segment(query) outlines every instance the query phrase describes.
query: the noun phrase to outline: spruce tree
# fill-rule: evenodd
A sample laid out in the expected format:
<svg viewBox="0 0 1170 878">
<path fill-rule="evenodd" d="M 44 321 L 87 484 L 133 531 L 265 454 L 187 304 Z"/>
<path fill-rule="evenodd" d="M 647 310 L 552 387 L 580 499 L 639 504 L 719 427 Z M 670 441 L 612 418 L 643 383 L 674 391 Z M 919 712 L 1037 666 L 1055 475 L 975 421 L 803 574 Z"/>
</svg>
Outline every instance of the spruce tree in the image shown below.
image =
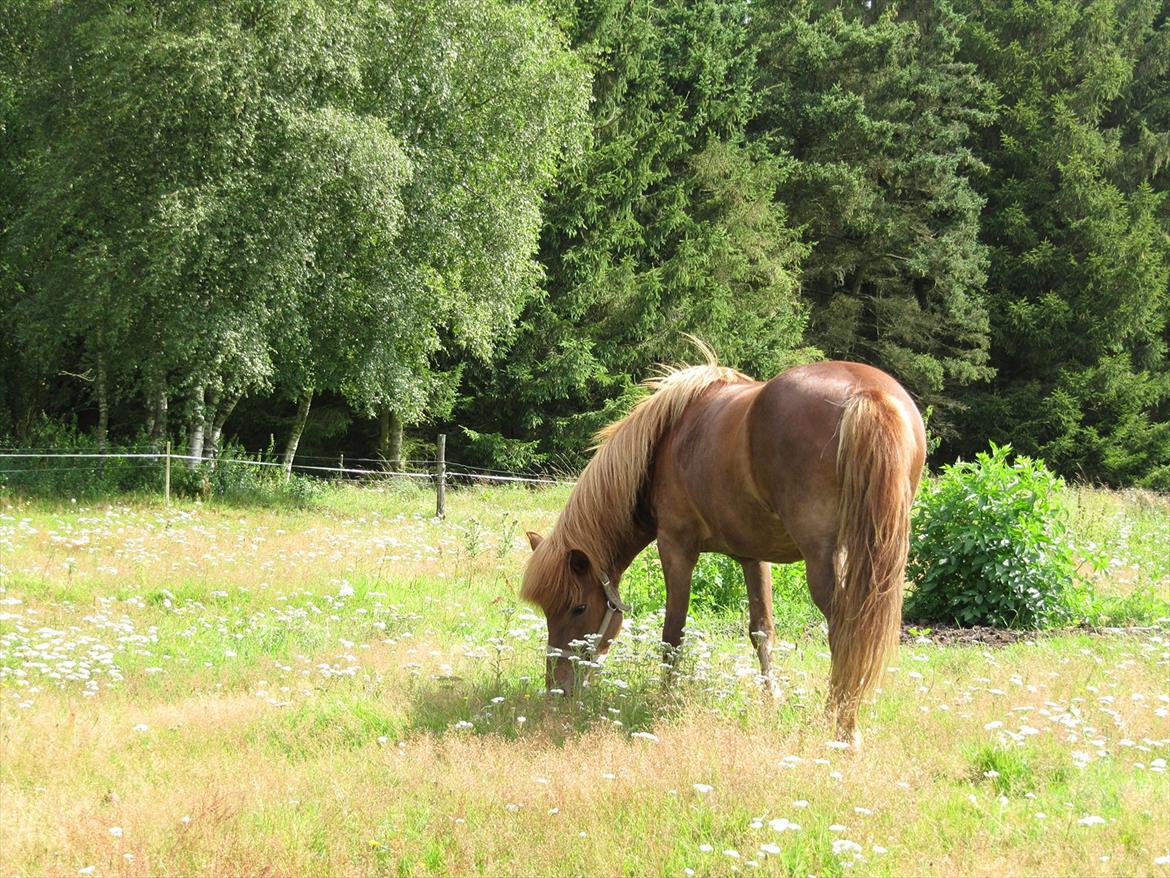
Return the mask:
<svg viewBox="0 0 1170 878">
<path fill-rule="evenodd" d="M 805 314 L 798 297 L 796 269 L 805 250 L 789 226 L 783 206 L 772 197 L 785 169 L 761 148 L 746 141 L 745 130 L 754 113 L 756 68 L 744 24 L 754 6 L 744 0 L 594 0 L 575 4 L 561 19 L 574 45 L 593 65 L 592 139 L 581 161 L 563 178 L 546 204 L 540 259 L 545 272 L 544 295 L 527 306 L 518 335 L 503 361 L 472 376 L 458 416 L 486 426 L 473 436 L 482 454 L 513 463 L 578 463 L 596 428 L 622 410 L 628 390 L 663 362 L 693 361 L 696 353 L 682 332 L 694 333 L 711 343 L 725 362 L 767 377 L 800 357 Z"/>
<path fill-rule="evenodd" d="M 995 382 L 974 396 L 963 450 L 972 452 L 989 437 L 1041 457 L 1062 473 L 1117 483 L 1141 482 L 1170 489 L 1170 373 L 1167 368 L 1167 322 L 1170 303 L 1170 225 L 1166 199 L 1167 119 L 1167 4 L 1161 2 L 998 1 L 971 5 L 963 32 L 963 56 L 998 86 L 1001 105 L 996 124 L 978 140 L 978 153 L 991 170 L 979 182 L 987 201 L 982 233 L 991 253 L 988 293 L 992 311 Z"/>
<path fill-rule="evenodd" d="M 761 110 L 753 126 L 754 136 L 773 154 L 785 157 L 786 168 L 777 195 L 813 250 L 802 266 L 803 292 L 813 311 L 808 339 L 832 357 L 868 362 L 892 372 L 934 413 L 932 427 L 949 433 L 968 384 L 991 376 L 987 354 L 989 325 L 981 293 L 987 267 L 986 250 L 977 237 L 982 200 L 970 182 L 984 167 L 966 145 L 973 132 L 989 121 L 989 89 L 970 64 L 957 60 L 959 19 L 946 4 L 908 4 L 883 10 L 882 4 L 778 3 L 753 3 L 752 34 L 757 48 Z"/>
</svg>

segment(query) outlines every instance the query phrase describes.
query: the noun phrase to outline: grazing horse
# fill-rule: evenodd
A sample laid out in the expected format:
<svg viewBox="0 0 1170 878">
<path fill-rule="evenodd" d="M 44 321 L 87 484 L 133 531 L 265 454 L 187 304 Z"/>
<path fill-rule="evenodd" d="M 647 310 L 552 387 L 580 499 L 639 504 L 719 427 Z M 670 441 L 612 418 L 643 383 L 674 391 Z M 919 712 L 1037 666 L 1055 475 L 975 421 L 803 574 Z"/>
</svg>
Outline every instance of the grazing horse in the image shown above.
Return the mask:
<svg viewBox="0 0 1170 878">
<path fill-rule="evenodd" d="M 775 694 L 771 663 L 774 635 L 770 562 L 805 561 L 810 596 L 827 619 L 831 661 L 829 711 L 843 740 L 855 740 L 856 711 L 862 696 L 876 685 L 898 641 L 911 505 L 926 457 L 923 421 L 907 392 L 890 375 L 864 364 L 828 361 L 792 368 L 764 383 L 717 364 L 708 350 L 708 364 L 676 370 L 648 383 L 654 389 L 622 419 L 601 430 L 598 445 L 549 537 L 528 533 L 533 552 L 525 568 L 521 597 L 542 607 L 548 622 L 547 684 L 569 690 L 574 682 L 570 643 L 593 638 L 598 654 L 606 652 L 629 609 L 619 598 L 620 576 L 643 548 L 656 538 L 667 588 L 663 642 L 672 647 L 680 645 L 689 604 L 692 573 L 700 552 L 722 552 L 742 564 L 749 598 L 749 630 L 764 676 Z"/>
</svg>

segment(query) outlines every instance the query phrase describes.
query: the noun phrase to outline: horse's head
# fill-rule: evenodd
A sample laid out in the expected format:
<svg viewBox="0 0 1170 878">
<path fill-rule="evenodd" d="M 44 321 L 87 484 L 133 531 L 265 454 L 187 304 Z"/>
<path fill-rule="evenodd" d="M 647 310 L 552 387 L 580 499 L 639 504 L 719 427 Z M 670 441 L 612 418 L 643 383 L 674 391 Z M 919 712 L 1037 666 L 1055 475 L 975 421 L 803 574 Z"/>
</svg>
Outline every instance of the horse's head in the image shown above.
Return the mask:
<svg viewBox="0 0 1170 878">
<path fill-rule="evenodd" d="M 620 630 L 623 616 L 630 609 L 620 600 L 616 584 L 583 550 L 558 548 L 555 540 L 546 541 L 538 534 L 529 531 L 528 536 L 533 552 L 525 571 L 521 595 L 540 605 L 545 613 L 549 631 L 546 670 L 546 683 L 549 689 L 558 688 L 566 692 L 572 691 L 575 681 L 574 658 L 592 660 L 604 654 Z"/>
</svg>

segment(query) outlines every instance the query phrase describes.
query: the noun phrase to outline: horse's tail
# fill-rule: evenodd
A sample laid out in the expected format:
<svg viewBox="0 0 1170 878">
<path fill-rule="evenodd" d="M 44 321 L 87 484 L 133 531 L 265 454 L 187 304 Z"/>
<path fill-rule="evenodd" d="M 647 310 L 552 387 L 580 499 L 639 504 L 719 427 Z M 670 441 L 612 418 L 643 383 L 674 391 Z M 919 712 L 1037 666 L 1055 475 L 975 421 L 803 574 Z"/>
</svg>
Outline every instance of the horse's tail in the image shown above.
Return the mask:
<svg viewBox="0 0 1170 878">
<path fill-rule="evenodd" d="M 897 645 L 901 621 L 903 577 L 908 554 L 910 512 L 913 496 L 911 467 L 914 445 L 911 429 L 894 398 L 879 390 L 864 390 L 849 398 L 840 417 L 837 465 L 840 487 L 836 574 L 829 623 L 829 639 L 832 658 L 830 708 L 836 713 L 840 730 L 850 735 L 858 703 L 879 681 Z"/>
</svg>

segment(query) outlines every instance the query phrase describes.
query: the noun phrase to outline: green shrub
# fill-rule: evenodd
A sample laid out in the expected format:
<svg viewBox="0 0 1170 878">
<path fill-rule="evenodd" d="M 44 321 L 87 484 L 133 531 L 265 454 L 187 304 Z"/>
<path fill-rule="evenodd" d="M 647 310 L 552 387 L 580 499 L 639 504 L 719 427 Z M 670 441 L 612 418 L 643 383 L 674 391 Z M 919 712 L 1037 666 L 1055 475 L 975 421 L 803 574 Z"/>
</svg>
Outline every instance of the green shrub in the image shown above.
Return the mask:
<svg viewBox="0 0 1170 878">
<path fill-rule="evenodd" d="M 718 615 L 737 614 L 746 603 L 746 591 L 741 565 L 732 558 L 717 553 L 705 553 L 700 556 L 693 572 L 690 608 L 691 612 L 702 612 Z M 624 575 L 620 586 L 623 599 L 630 603 L 635 615 L 660 610 L 665 606 L 666 587 L 656 546 L 652 546 L 632 563 Z"/>
<path fill-rule="evenodd" d="M 1010 447 L 991 445 L 991 452 L 979 454 L 975 462 L 959 462 L 944 469 L 937 479 L 926 481 L 915 506 L 908 575 L 911 585 L 904 615 L 911 620 L 1025 628 L 1049 627 L 1070 621 L 1081 599 L 1075 584 L 1076 561 L 1067 531 L 1067 509 L 1063 501 L 1064 483 L 1041 462 L 1020 456 L 1009 462 Z"/>
<path fill-rule="evenodd" d="M 130 446 L 108 444 L 106 453 L 113 456 L 98 460 L 96 439 L 86 433 L 47 420 L 19 442 L 0 438 L 0 446 L 26 449 L 46 456 L 0 459 L 0 489 L 28 496 L 95 499 L 117 497 L 133 493 L 161 496 L 163 489 L 165 458 L 154 455 L 148 439 L 142 435 Z M 229 444 L 222 447 L 219 460 L 201 462 L 193 467 L 178 458 L 171 462 L 171 495 L 175 498 L 210 500 L 219 499 L 234 503 L 271 504 L 304 508 L 317 502 L 327 488 L 325 480 L 295 474 L 287 480 L 280 467 L 254 465 L 269 455 L 250 455 L 239 445 Z M 95 455 L 90 457 L 62 457 L 70 453 Z M 127 452 L 141 456 L 129 457 L 115 456 Z"/>
</svg>

